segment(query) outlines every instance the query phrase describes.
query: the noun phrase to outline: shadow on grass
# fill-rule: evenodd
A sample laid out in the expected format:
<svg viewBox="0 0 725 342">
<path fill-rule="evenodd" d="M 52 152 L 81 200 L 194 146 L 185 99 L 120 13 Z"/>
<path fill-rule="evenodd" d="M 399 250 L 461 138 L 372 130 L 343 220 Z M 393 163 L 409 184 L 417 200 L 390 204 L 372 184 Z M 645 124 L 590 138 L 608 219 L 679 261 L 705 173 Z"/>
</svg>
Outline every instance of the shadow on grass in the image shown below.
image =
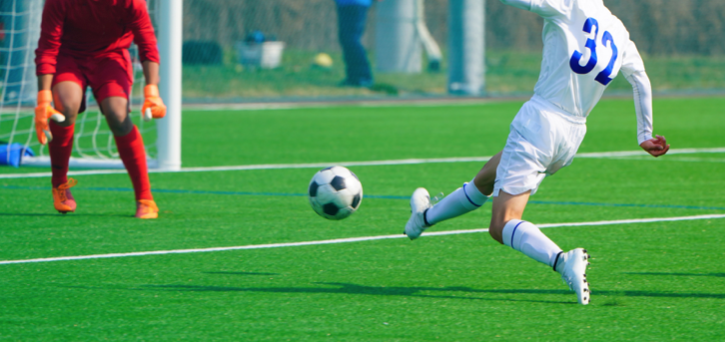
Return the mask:
<svg viewBox="0 0 725 342">
<path fill-rule="evenodd" d="M 679 273 L 657 272 L 622 272 L 625 274 L 633 275 L 656 276 L 696 276 L 717 277 L 725 277 L 725 273 Z"/>
<path fill-rule="evenodd" d="M 404 296 L 476 300 L 500 300 L 551 303 L 571 304 L 571 302 L 542 301 L 526 300 L 489 298 L 447 295 L 434 295 L 424 294 L 420 292 L 459 292 L 471 294 L 530 294 L 553 295 L 574 295 L 569 290 L 520 289 L 493 289 L 489 290 L 475 289 L 468 287 L 445 287 L 441 288 L 423 287 L 401 287 L 367 286 L 344 283 L 313 283 L 328 286 L 337 286 L 334 288 L 324 287 L 235 287 L 181 285 L 144 285 L 141 289 L 153 289 L 169 291 L 216 292 L 258 292 L 281 293 L 319 293 L 342 294 L 355 294 L 389 296 Z M 599 295 L 633 297 L 695 298 L 704 298 L 725 299 L 725 293 L 670 293 L 647 291 L 618 291 L 594 290 L 593 296 Z"/>
<path fill-rule="evenodd" d="M 241 275 L 248 276 L 252 275 L 265 276 L 274 276 L 279 275 L 278 273 L 274 273 L 256 272 L 224 272 L 221 271 L 217 272 L 203 272 L 203 273 L 207 274 L 211 274 L 232 275 Z"/>
<path fill-rule="evenodd" d="M 401 287 L 367 286 L 344 283 L 325 283 L 321 282 L 316 284 L 336 287 L 248 287 L 195 286 L 191 285 L 145 285 L 134 290 L 153 290 L 189 292 L 257 292 L 280 293 L 303 293 L 334 294 L 351 294 L 385 296 L 400 296 L 447 299 L 505 301 L 563 304 L 576 304 L 576 302 L 510 299 L 473 297 L 468 296 L 464 293 L 531 293 L 526 290 L 478 290 L 467 287 L 446 287 L 442 288 L 420 287 Z M 424 294 L 420 292 L 463 292 L 464 294 L 459 296 L 451 295 L 438 295 Z M 563 290 L 548 290 L 545 294 L 572 294 L 571 292 Z"/>
<path fill-rule="evenodd" d="M 0 212 L 0 217 L 5 216 L 33 217 L 68 217 L 69 219 L 73 217 L 112 217 L 135 218 L 134 215 L 126 214 L 89 214 L 73 213 L 69 214 L 51 213 L 4 213 Z"/>
</svg>

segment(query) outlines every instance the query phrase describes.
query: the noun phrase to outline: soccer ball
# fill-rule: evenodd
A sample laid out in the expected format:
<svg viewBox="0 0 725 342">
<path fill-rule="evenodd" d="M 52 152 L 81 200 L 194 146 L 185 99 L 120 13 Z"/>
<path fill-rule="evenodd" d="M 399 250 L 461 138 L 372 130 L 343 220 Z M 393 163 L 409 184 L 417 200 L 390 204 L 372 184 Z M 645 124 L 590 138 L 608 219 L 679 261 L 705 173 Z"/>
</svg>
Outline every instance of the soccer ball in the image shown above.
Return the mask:
<svg viewBox="0 0 725 342">
<path fill-rule="evenodd" d="M 313 177 L 308 188 L 309 202 L 316 213 L 325 218 L 333 220 L 338 220 L 343 219 L 349 216 L 359 208 L 363 195 L 362 185 L 355 174 L 346 168 L 341 166 L 333 166 L 318 171 Z"/>
</svg>

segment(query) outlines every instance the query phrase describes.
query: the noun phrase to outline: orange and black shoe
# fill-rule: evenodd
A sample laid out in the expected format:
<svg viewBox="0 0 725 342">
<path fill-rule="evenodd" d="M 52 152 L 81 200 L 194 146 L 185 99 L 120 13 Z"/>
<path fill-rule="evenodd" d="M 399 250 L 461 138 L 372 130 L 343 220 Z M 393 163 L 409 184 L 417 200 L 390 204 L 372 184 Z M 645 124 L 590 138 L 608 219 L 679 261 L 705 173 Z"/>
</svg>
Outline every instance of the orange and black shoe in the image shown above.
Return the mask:
<svg viewBox="0 0 725 342">
<path fill-rule="evenodd" d="M 154 219 L 158 218 L 159 209 L 156 204 L 153 200 L 146 200 L 142 199 L 137 201 L 137 209 L 135 217 L 141 219 Z"/>
<path fill-rule="evenodd" d="M 70 188 L 76 185 L 77 181 L 71 177 L 65 184 L 62 184 L 57 187 L 53 187 L 52 191 L 53 195 L 54 205 L 55 209 L 62 214 L 65 214 L 69 212 L 74 212 L 76 209 L 76 203 L 71 193 Z"/>
</svg>

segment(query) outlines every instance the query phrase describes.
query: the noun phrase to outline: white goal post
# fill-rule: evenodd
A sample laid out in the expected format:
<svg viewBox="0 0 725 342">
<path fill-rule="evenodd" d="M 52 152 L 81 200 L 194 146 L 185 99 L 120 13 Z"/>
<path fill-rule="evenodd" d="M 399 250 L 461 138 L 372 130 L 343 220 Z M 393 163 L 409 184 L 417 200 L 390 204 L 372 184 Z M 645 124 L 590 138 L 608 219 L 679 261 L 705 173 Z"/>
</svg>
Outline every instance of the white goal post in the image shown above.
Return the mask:
<svg viewBox="0 0 725 342">
<path fill-rule="evenodd" d="M 7 160 L 0 160 L 0 165 L 9 163 L 11 148 L 22 144 L 24 157 L 20 160 L 22 166 L 50 166 L 46 146 L 38 145 L 33 120 L 33 110 L 37 90 L 34 61 L 39 35 L 44 0 L 0 0 L 0 86 L 2 90 L 0 100 L 0 150 L 0 156 L 6 156 Z M 147 0 L 150 14 L 156 28 L 161 60 L 160 67 L 160 94 L 168 108 L 166 118 L 147 123 L 142 121 L 139 114 L 143 99 L 138 96 L 144 86 L 140 65 L 136 59 L 134 63 L 135 80 L 131 101 L 133 119 L 144 137 L 149 168 L 174 171 L 181 169 L 181 90 L 182 32 L 183 0 Z M 115 149 L 112 134 L 97 106 L 90 105 L 85 112 L 79 115 L 76 121 L 74 148 L 69 167 L 80 168 L 124 168 Z M 26 155 L 25 150 L 33 150 L 34 156 Z M 87 92 L 87 97 L 93 96 Z"/>
<path fill-rule="evenodd" d="M 182 80 L 183 0 L 160 0 L 160 5 L 158 13 L 159 25 L 159 43 L 161 60 L 160 71 L 161 82 L 160 87 L 160 94 L 167 106 L 167 116 L 159 121 L 157 125 L 158 137 L 157 146 L 158 150 L 157 161 L 157 168 L 163 170 L 181 170 L 181 130 Z"/>
</svg>

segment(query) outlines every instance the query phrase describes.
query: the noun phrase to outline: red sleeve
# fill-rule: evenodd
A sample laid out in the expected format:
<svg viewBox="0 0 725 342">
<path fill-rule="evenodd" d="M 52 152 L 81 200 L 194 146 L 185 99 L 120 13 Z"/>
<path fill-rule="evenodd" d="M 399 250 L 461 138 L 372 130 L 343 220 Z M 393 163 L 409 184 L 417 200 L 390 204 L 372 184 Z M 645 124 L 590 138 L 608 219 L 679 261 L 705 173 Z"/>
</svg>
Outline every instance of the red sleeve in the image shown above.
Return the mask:
<svg viewBox="0 0 725 342">
<path fill-rule="evenodd" d="M 132 0 L 131 17 L 131 28 L 134 35 L 134 42 L 138 47 L 139 51 L 139 55 L 141 62 L 148 61 L 159 63 L 160 61 L 156 37 L 154 31 L 147 9 L 147 5 L 145 0 Z"/>
<path fill-rule="evenodd" d="M 41 31 L 38 47 L 35 52 L 36 56 L 35 62 L 36 64 L 36 75 L 53 74 L 56 72 L 56 60 L 61 44 L 61 37 L 63 33 L 63 26 L 66 14 L 66 9 L 63 0 L 47 0 L 45 3 L 42 16 Z"/>
</svg>

